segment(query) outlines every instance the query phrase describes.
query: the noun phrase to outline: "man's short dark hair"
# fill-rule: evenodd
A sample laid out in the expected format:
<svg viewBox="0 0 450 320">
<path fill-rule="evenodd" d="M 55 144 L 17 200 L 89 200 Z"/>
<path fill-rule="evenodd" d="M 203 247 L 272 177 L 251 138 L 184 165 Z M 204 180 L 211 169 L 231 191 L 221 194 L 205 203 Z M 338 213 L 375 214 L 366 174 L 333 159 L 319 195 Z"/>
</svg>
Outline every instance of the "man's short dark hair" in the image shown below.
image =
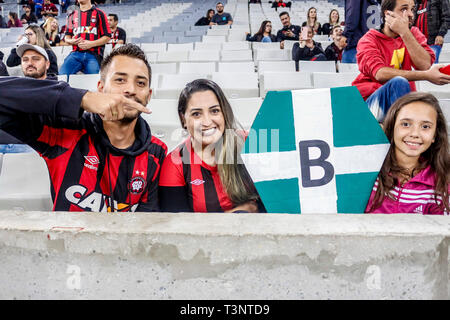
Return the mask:
<svg viewBox="0 0 450 320">
<path fill-rule="evenodd" d="M 380 11 L 381 16 L 381 20 L 382 24 L 384 24 L 385 14 L 383 13 L 387 10 L 392 12 L 395 8 L 397 0 L 383 0 L 381 4 L 381 13 Z"/>
<path fill-rule="evenodd" d="M 280 13 L 279 16 L 281 19 L 281 16 L 286 15 L 290 16 L 289 15 L 289 13 L 285 11 L 284 11 Z"/>
<path fill-rule="evenodd" d="M 151 83 L 151 78 L 152 74 L 151 67 L 147 59 L 145 54 L 140 47 L 132 43 L 128 43 L 114 49 L 109 55 L 105 57 L 101 64 L 100 70 L 101 80 L 105 81 L 105 76 L 108 68 L 112 61 L 114 57 L 119 56 L 126 56 L 132 58 L 138 59 L 143 61 L 147 67 L 149 76 L 149 87 Z"/>
<path fill-rule="evenodd" d="M 114 21 L 116 21 L 117 23 L 118 19 L 118 15 L 116 14 L 111 13 L 107 15 L 113 17 Z"/>
</svg>

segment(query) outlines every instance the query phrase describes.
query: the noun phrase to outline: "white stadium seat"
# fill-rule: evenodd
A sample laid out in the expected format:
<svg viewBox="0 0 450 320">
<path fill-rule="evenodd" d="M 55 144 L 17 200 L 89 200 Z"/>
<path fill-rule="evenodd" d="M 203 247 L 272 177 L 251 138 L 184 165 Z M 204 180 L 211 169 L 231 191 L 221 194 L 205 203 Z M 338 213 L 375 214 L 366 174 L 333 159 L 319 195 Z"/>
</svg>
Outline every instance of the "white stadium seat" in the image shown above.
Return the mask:
<svg viewBox="0 0 450 320">
<path fill-rule="evenodd" d="M 181 62 L 179 66 L 179 73 L 194 73 L 211 74 L 215 72 L 216 72 L 216 63 L 214 62 Z"/>
<path fill-rule="evenodd" d="M 314 88 L 330 88 L 335 87 L 350 86 L 354 79 L 358 76 L 359 72 L 353 73 L 346 73 L 324 72 L 316 72 L 312 73 L 313 79 Z"/>
<path fill-rule="evenodd" d="M 214 73 L 211 79 L 219 85 L 222 89 L 227 97 L 233 99 L 238 98 L 259 97 L 258 81 L 257 73 Z"/>
<path fill-rule="evenodd" d="M 305 72 L 264 72 L 260 77 L 261 81 L 260 82 L 260 96 L 264 98 L 268 91 L 277 91 L 292 90 L 313 88 L 311 76 L 311 73 Z"/>
<path fill-rule="evenodd" d="M 89 90 L 92 91 L 97 91 L 97 86 L 98 82 L 100 79 L 100 75 L 98 74 L 75 74 L 69 76 L 69 82 L 68 82 L 71 87 Z"/>
<path fill-rule="evenodd" d="M 336 66 L 334 61 L 304 61 L 300 60 L 299 63 L 299 71 L 302 72 L 336 72 Z"/>
<path fill-rule="evenodd" d="M 235 72 L 242 73 L 247 73 L 245 72 L 254 73 L 255 71 L 255 65 L 253 61 L 245 61 L 243 62 L 239 61 L 237 62 L 219 62 L 218 65 L 218 72 L 223 73 Z"/>
<path fill-rule="evenodd" d="M 182 90 L 186 85 L 188 83 L 196 79 L 204 78 L 208 78 L 207 74 L 162 74 L 159 82 L 158 87 L 155 88 L 154 93 L 154 97 L 158 99 L 178 99 L 180 94 Z"/>
</svg>

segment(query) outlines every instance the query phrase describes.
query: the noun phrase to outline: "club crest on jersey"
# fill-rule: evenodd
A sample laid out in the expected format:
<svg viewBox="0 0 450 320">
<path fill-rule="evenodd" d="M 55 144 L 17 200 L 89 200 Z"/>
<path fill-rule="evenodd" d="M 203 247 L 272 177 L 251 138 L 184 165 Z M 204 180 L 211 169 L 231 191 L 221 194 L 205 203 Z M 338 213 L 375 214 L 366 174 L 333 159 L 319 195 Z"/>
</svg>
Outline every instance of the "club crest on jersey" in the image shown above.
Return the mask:
<svg viewBox="0 0 450 320">
<path fill-rule="evenodd" d="M 146 182 L 144 178 L 137 176 L 138 177 L 134 177 L 129 181 L 128 185 L 128 189 L 130 193 L 135 194 L 139 194 L 143 192 L 145 188 L 146 184 Z"/>
<path fill-rule="evenodd" d="M 197 186 L 201 185 L 205 183 L 205 181 L 200 179 L 196 179 L 190 182 L 192 185 L 196 185 Z"/>
<path fill-rule="evenodd" d="M 99 158 L 98 160 L 97 156 L 84 156 L 84 157 L 86 160 L 84 164 L 84 166 L 90 169 L 96 170 L 97 172 L 98 168 L 97 166 L 99 163 Z"/>
</svg>

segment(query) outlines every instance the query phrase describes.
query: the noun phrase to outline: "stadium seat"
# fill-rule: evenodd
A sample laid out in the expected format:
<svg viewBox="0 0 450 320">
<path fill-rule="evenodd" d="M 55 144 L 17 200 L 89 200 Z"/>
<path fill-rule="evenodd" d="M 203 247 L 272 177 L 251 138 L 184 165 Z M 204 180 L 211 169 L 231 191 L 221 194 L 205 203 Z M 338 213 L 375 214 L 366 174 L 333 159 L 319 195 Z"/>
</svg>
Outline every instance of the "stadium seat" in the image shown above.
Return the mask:
<svg viewBox="0 0 450 320">
<path fill-rule="evenodd" d="M 219 52 L 218 50 L 195 50 L 189 52 L 188 61 L 206 62 L 211 61 L 219 61 L 220 57 Z"/>
<path fill-rule="evenodd" d="M 450 84 L 442 85 L 436 85 L 428 81 L 416 81 L 416 87 L 418 91 L 424 92 L 428 92 L 434 95 L 436 98 L 441 99 L 450 99 Z"/>
<path fill-rule="evenodd" d="M 220 29 L 214 28 L 216 29 L 209 29 L 208 28 L 206 36 L 227 36 L 229 32 L 229 29 Z"/>
<path fill-rule="evenodd" d="M 355 63 L 338 63 L 338 67 L 339 73 L 351 72 L 351 73 L 355 72 L 359 72 L 359 69 L 357 64 Z"/>
<path fill-rule="evenodd" d="M 141 43 L 141 49 L 145 52 L 162 52 L 166 51 L 167 47 L 167 43 L 163 42 L 161 43 Z"/>
<path fill-rule="evenodd" d="M 62 81 L 67 82 L 67 75 L 65 74 L 63 75 L 58 75 L 58 81 Z"/>
<path fill-rule="evenodd" d="M 68 82 L 71 87 L 89 90 L 92 91 L 97 91 L 97 85 L 100 78 L 100 74 L 75 74 L 69 76 L 69 82 Z"/>
<path fill-rule="evenodd" d="M 194 49 L 193 44 L 194 43 L 189 43 L 177 44 L 169 43 L 168 46 L 167 51 L 191 51 Z"/>
<path fill-rule="evenodd" d="M 158 56 L 157 61 L 158 63 L 163 62 L 175 62 L 188 61 L 188 59 L 189 51 L 166 51 L 162 52 L 158 52 Z"/>
<path fill-rule="evenodd" d="M 259 61 L 258 64 L 258 73 L 262 73 L 267 71 L 276 72 L 296 72 L 295 65 L 295 61 Z"/>
<path fill-rule="evenodd" d="M 201 42 L 195 42 L 195 44 L 194 46 L 196 51 L 207 50 L 207 51 L 209 50 L 220 51 L 222 47 L 222 45 L 221 43 Z"/>
<path fill-rule="evenodd" d="M 152 112 L 151 114 L 142 114 L 142 116 L 149 124 L 153 135 L 165 142 L 170 152 L 172 150 L 188 136 L 182 134 L 186 132 L 184 131 L 181 126 L 177 110 L 178 104 L 178 99 L 152 99 L 148 105 L 148 106 Z"/>
<path fill-rule="evenodd" d="M 263 99 L 259 97 L 252 98 L 229 99 L 229 101 L 236 119 L 242 126 L 245 130 L 249 130 L 262 104 Z"/>
<path fill-rule="evenodd" d="M 314 88 L 330 88 L 335 87 L 350 86 L 354 79 L 358 76 L 359 72 L 353 73 L 346 73 L 324 72 L 314 72 L 312 75 Z"/>
<path fill-rule="evenodd" d="M 223 73 L 233 72 L 234 73 L 238 72 L 239 73 L 247 72 L 250 73 L 254 73 L 255 71 L 255 66 L 253 61 L 245 61 L 243 62 L 219 62 L 218 65 L 218 72 Z"/>
<path fill-rule="evenodd" d="M 222 35 L 223 36 L 212 36 L 204 35 L 202 38 L 202 42 L 215 43 L 221 43 L 225 42 L 227 37 Z"/>
<path fill-rule="evenodd" d="M 30 211 L 52 211 L 52 204 L 50 192 L 50 184 L 48 171 L 45 162 L 35 151 L 31 153 L 26 153 L 4 154 L 0 176 L 0 206 L 3 210 L 8 209 Z"/>
<path fill-rule="evenodd" d="M 253 61 L 253 57 L 252 50 L 247 49 L 249 50 L 222 50 L 221 53 L 221 61 Z"/>
<path fill-rule="evenodd" d="M 288 54 L 288 50 L 276 49 L 262 49 L 260 48 L 255 50 L 255 61 L 259 61 L 263 60 L 268 61 L 280 61 L 291 60 L 291 58 Z"/>
<path fill-rule="evenodd" d="M 188 83 L 196 79 L 204 78 L 208 78 L 207 74 L 199 74 L 162 74 L 159 82 L 158 87 L 155 88 L 154 93 L 154 97 L 158 99 L 178 99 L 181 91 L 186 85 Z"/>
<path fill-rule="evenodd" d="M 152 71 L 153 73 L 164 74 L 176 74 L 178 71 L 177 64 L 176 62 L 173 62 L 169 63 L 155 63 L 151 65 Z"/>
<path fill-rule="evenodd" d="M 185 73 L 190 73 L 190 74 L 194 73 L 211 74 L 215 72 L 216 72 L 216 63 L 214 62 L 181 62 L 179 66 L 179 72 L 180 74 Z"/>
<path fill-rule="evenodd" d="M 450 51 L 444 51 L 442 50 L 439 57 L 439 63 L 449 64 L 450 62 Z"/>
<path fill-rule="evenodd" d="M 248 50 L 250 49 L 250 45 L 249 42 L 245 41 L 235 41 L 233 42 L 226 42 L 222 43 L 222 50 Z"/>
<path fill-rule="evenodd" d="M 258 78 L 256 73 L 213 73 L 211 79 L 219 85 L 222 89 L 227 97 L 231 99 L 241 98 L 258 97 L 259 95 L 258 82 Z"/>
<path fill-rule="evenodd" d="M 334 61 L 304 61 L 300 60 L 299 63 L 299 71 L 302 72 L 332 72 L 336 73 L 336 65 Z"/>
<path fill-rule="evenodd" d="M 268 91 L 278 91 L 291 90 L 306 89 L 313 88 L 311 73 L 305 72 L 266 72 L 260 75 L 260 96 L 264 98 Z"/>
</svg>

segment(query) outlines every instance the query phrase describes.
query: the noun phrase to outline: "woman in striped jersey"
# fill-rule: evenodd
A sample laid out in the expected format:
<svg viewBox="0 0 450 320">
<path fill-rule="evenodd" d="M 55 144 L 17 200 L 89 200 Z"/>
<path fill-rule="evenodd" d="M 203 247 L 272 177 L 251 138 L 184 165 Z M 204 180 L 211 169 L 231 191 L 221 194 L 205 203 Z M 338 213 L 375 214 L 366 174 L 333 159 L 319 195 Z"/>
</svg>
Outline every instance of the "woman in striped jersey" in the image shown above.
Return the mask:
<svg viewBox="0 0 450 320">
<path fill-rule="evenodd" d="M 162 211 L 173 212 L 260 212 L 264 209 L 253 183 L 238 154 L 242 147 L 245 139 L 244 131 L 239 129 L 234 117 L 231 107 L 220 87 L 212 81 L 204 79 L 198 79 L 188 84 L 181 93 L 178 104 L 178 112 L 182 127 L 189 132 L 189 138 L 168 155 L 162 166 L 159 185 L 160 203 Z"/>
<path fill-rule="evenodd" d="M 450 167 L 449 144 L 446 126 L 446 122 L 438 101 L 432 94 L 420 92 L 415 92 L 406 95 L 397 100 L 390 108 L 384 121 L 384 131 L 391 142 L 391 146 L 374 187 L 366 209 L 366 213 L 408 213 L 431 214 L 446 214 L 450 212 L 449 204 L 450 182 Z"/>
</svg>

